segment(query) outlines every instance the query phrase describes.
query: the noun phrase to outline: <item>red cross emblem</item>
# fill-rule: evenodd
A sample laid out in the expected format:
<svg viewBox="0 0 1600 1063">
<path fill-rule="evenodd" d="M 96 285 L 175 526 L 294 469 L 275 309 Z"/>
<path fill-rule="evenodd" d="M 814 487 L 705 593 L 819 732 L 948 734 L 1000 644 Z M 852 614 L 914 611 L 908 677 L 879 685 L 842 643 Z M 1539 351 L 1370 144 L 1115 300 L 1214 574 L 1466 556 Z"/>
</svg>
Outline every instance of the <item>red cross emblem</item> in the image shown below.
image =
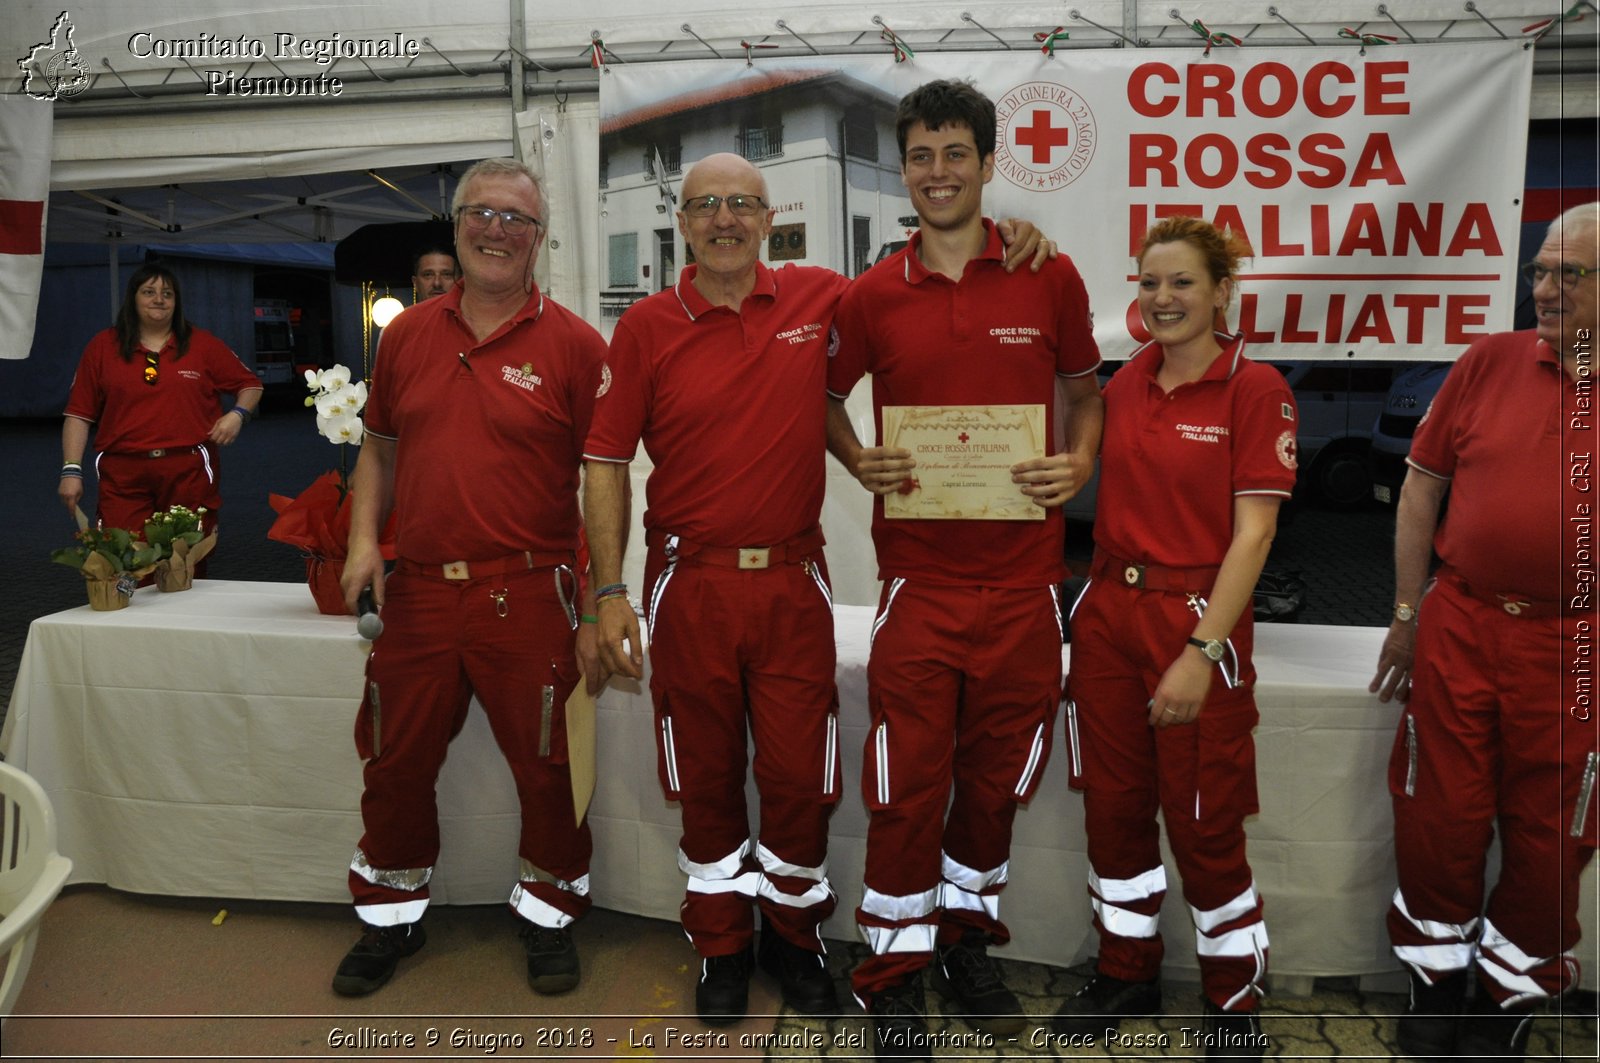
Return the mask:
<svg viewBox="0 0 1600 1063">
<path fill-rule="evenodd" d="M 959 434 L 958 439 L 963 444 L 968 443 L 970 436 L 964 431 Z"/>
<path fill-rule="evenodd" d="M 1051 116 L 1049 110 L 1039 109 L 1032 112 L 1031 123 L 1027 126 L 1017 128 L 1015 140 L 1019 148 L 1025 146 L 1032 149 L 1032 163 L 1050 165 L 1053 148 L 1057 146 L 1069 146 L 1072 135 L 1071 129 L 1051 125 Z"/>
</svg>

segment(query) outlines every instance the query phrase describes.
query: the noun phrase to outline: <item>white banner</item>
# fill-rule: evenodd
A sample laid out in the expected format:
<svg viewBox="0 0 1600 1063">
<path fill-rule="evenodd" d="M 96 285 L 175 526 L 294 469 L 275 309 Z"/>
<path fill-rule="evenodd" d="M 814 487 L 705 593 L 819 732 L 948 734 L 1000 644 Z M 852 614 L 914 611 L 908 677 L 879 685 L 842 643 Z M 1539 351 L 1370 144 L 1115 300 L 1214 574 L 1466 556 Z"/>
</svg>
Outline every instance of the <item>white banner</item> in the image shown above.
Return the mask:
<svg viewBox="0 0 1600 1063">
<path fill-rule="evenodd" d="M 916 226 L 900 178 L 892 112 L 901 95 L 935 77 L 970 78 L 998 104 L 995 174 L 985 193 L 985 214 L 1029 218 L 1058 240 L 1083 273 L 1097 316 L 1096 337 L 1106 357 L 1123 357 L 1140 337 L 1134 297 L 1134 251 L 1147 226 L 1170 213 L 1200 214 L 1245 234 L 1256 253 L 1245 265 L 1229 324 L 1248 334 L 1256 359 L 1454 359 L 1474 337 L 1511 327 L 1533 52 L 1514 42 L 1318 48 L 1126 49 L 1104 51 L 928 53 L 896 65 L 887 55 L 612 65 L 601 80 L 602 225 L 607 257 L 603 310 L 612 320 L 630 300 L 669 285 L 684 254 L 656 169 L 675 185 L 681 168 L 714 151 L 738 151 L 762 167 L 778 210 L 769 259 L 831 266 L 853 276 Z"/>
<path fill-rule="evenodd" d="M 0 359 L 27 359 L 33 338 L 41 278 L 52 143 L 53 104 L 18 95 L 0 95 Z"/>
</svg>

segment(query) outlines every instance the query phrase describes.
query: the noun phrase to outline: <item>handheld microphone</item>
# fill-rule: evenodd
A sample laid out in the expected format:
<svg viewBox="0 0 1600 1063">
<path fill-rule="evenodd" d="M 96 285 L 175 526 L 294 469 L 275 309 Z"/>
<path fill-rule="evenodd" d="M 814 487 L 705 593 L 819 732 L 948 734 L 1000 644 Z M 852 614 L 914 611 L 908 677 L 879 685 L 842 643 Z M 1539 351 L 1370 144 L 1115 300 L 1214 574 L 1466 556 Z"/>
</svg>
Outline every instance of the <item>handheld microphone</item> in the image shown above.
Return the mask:
<svg viewBox="0 0 1600 1063">
<path fill-rule="evenodd" d="M 360 637 L 369 641 L 374 641 L 382 634 L 384 626 L 375 604 L 372 588 L 368 586 L 363 589 L 358 596 L 356 609 L 358 616 L 357 631 Z"/>
</svg>

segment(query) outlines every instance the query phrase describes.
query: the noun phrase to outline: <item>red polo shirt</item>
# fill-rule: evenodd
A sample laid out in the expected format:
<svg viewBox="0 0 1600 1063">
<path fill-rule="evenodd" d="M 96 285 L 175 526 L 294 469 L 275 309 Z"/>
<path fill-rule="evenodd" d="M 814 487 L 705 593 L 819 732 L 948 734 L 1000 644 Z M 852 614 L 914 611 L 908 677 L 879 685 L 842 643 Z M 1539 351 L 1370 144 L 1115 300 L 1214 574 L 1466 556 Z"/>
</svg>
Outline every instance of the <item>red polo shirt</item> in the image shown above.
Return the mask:
<svg viewBox="0 0 1600 1063">
<path fill-rule="evenodd" d="M 460 314 L 461 285 L 404 311 L 383 332 L 364 418 L 367 432 L 397 441 L 395 499 L 398 556 L 425 564 L 494 559 L 525 550 L 558 551 L 576 550 L 579 522 L 577 498 L 582 441 L 587 434 L 604 365 L 605 343 L 588 323 L 535 290 L 520 312 L 480 343 Z"/>
<path fill-rule="evenodd" d="M 881 444 L 883 406 L 1045 405 L 1048 425 L 1055 426 L 1055 377 L 1092 375 L 1099 363 L 1084 283 L 1068 257 L 1060 256 L 1035 275 L 1023 267 L 1011 275 L 1003 270 L 1003 246 L 991 220 L 984 220 L 988 240 L 982 253 L 968 264 L 960 283 L 927 269 L 919 259 L 920 231 L 905 248 L 856 279 L 841 301 L 827 376 L 828 393 L 843 400 L 865 372 L 872 374 L 877 446 Z M 1048 509 L 1044 521 L 1011 521 L 884 519 L 882 497 L 874 499 L 873 535 L 882 579 L 903 577 L 925 582 L 1031 588 L 1058 582 L 1066 575 L 1063 559 L 1064 522 L 1059 507 Z"/>
<path fill-rule="evenodd" d="M 1580 490 L 1592 476 L 1593 432 L 1572 432 L 1564 442 L 1565 415 L 1576 409 L 1576 383 L 1564 370 L 1555 351 L 1531 330 L 1490 335 L 1475 342 L 1456 362 L 1419 426 L 1407 460 L 1415 469 L 1451 481 L 1450 505 L 1434 541 L 1439 556 L 1477 589 L 1493 593 L 1513 593 L 1537 600 L 1555 600 L 1561 593 L 1562 530 L 1581 504 L 1593 502 L 1593 490 Z M 1592 468 L 1581 477 L 1570 476 L 1568 460 L 1573 453 L 1582 453 Z"/>
<path fill-rule="evenodd" d="M 261 387 L 261 381 L 217 336 L 195 327 L 185 356 L 177 358 L 175 338 L 170 339 L 159 353 L 157 383 L 145 384 L 145 357 L 141 346 L 126 363 L 120 356 L 116 330 L 106 329 L 94 336 L 85 348 L 73 381 L 65 413 L 96 424 L 94 447 L 103 452 L 149 451 L 160 448 L 194 446 L 205 441 L 221 410 L 219 395 Z"/>
<path fill-rule="evenodd" d="M 598 403 L 585 451 L 586 460 L 631 462 L 641 438 L 654 467 L 647 481 L 644 527 L 678 535 L 695 544 L 721 546 L 770 545 L 791 539 L 818 524 L 824 492 L 826 411 L 823 394 L 826 343 L 837 303 L 848 282 L 830 269 L 790 266 L 772 271 L 758 261 L 755 288 L 736 311 L 709 303 L 692 283 L 698 267 L 684 268 L 674 289 L 659 292 L 632 306 L 620 319 L 610 347 L 611 386 Z"/>
<path fill-rule="evenodd" d="M 1105 416 L 1095 531 L 1096 546 L 1120 559 L 1180 568 L 1220 566 L 1233 537 L 1233 500 L 1240 495 L 1275 495 L 1288 499 L 1295 485 L 1297 414 L 1291 390 L 1277 369 L 1244 358 L 1245 339 L 1218 335 L 1225 348 L 1201 378 L 1164 393 L 1156 378 L 1164 356 L 1158 343 L 1146 343 L 1104 388 Z"/>
</svg>

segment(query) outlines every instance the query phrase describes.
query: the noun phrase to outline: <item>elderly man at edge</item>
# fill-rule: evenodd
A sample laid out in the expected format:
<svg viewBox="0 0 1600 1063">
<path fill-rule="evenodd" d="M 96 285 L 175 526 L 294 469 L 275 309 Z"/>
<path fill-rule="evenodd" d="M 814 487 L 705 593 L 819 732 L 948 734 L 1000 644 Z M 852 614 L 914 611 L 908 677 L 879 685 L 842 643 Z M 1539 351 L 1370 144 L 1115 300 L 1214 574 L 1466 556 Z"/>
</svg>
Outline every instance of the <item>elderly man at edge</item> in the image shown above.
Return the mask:
<svg viewBox="0 0 1600 1063">
<path fill-rule="evenodd" d="M 1577 652 L 1597 621 L 1592 595 L 1572 582 L 1573 549 L 1595 517 L 1589 478 L 1571 474 L 1571 462 L 1594 453 L 1592 407 L 1593 339 L 1600 299 L 1600 204 L 1587 203 L 1557 217 L 1526 275 L 1533 284 L 1535 329 L 1483 337 L 1462 355 L 1423 419 L 1411 449 L 1397 516 L 1395 614 L 1370 689 L 1405 702 L 1390 763 L 1398 885 L 1388 916 L 1390 940 L 1411 978 L 1411 1003 L 1397 1030 L 1400 1048 L 1413 1056 L 1523 1058 L 1534 1010 L 1577 983 L 1579 876 L 1593 857 L 1600 828 L 1595 782 L 1600 755 L 1593 712 L 1578 695 Z M 1503 848 L 1500 875 L 1484 905 L 1485 855 L 1496 828 Z M 1430 582 L 1427 575 L 1431 547 L 1443 561 Z M 1451 496 L 1447 517 L 1439 513 L 1447 489 Z"/>
</svg>

